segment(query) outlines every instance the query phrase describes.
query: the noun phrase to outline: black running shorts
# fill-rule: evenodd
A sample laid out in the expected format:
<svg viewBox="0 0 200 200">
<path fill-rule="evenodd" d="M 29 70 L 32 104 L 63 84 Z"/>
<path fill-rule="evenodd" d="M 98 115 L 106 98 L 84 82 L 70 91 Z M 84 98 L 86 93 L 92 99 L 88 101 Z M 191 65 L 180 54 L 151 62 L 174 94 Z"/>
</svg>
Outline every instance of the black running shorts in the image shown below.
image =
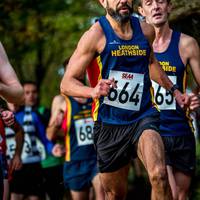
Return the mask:
<svg viewBox="0 0 200 200">
<path fill-rule="evenodd" d="M 144 118 L 135 123 L 128 125 L 113 125 L 97 122 L 95 122 L 94 129 L 94 142 L 95 148 L 97 152 L 97 157 L 99 169 L 101 173 L 106 172 L 112 172 L 117 170 L 126 165 L 130 162 L 131 158 L 135 158 L 137 155 L 137 143 L 140 136 L 144 130 L 148 129 L 152 129 L 159 132 L 159 113 Z"/>
<path fill-rule="evenodd" d="M 36 196 L 41 197 L 44 195 L 43 188 L 43 180 L 42 169 L 40 163 L 33 163 L 29 164 L 24 164 L 20 170 L 17 170 L 13 172 L 12 178 L 10 182 L 10 189 L 11 193 L 22 194 L 26 196 Z"/>
<path fill-rule="evenodd" d="M 168 136 L 162 137 L 165 148 L 165 150 L 166 164 L 186 174 L 193 175 L 195 170 L 196 159 L 195 152 L 196 151 L 195 144 L 195 139 L 193 134 L 191 133 L 190 135 L 180 136 Z"/>
</svg>

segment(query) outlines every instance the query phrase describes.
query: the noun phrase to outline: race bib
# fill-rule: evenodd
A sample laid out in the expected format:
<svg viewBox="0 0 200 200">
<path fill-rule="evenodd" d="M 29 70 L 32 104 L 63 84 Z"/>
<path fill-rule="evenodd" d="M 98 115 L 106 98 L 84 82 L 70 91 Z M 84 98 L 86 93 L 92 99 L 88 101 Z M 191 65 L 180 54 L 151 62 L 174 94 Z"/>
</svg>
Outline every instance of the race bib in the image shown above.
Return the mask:
<svg viewBox="0 0 200 200">
<path fill-rule="evenodd" d="M 172 93 L 169 91 L 165 89 L 158 84 L 156 82 L 152 81 L 152 85 L 154 89 L 154 100 L 160 110 L 175 110 L 176 108 L 176 102 L 174 97 Z M 173 84 L 176 84 L 177 82 L 177 77 L 175 76 L 168 76 L 170 80 L 171 80 Z"/>
<path fill-rule="evenodd" d="M 75 120 L 75 126 L 76 134 L 78 145 L 78 146 L 89 145 L 93 144 L 93 129 L 94 123 L 92 118 L 85 118 L 87 119 L 83 119 Z"/>
<path fill-rule="evenodd" d="M 108 96 L 104 98 L 104 102 L 105 104 L 119 108 L 136 111 L 139 111 L 140 109 L 143 91 L 144 83 L 144 74 L 142 74 L 126 72 L 111 70 L 109 75 L 109 79 L 110 79 L 114 78 L 116 82 L 117 86 L 117 88 L 111 88 Z"/>
<path fill-rule="evenodd" d="M 39 152 L 41 159 L 42 160 L 44 160 L 46 157 L 46 152 L 44 144 L 37 138 L 36 139 L 36 147 Z"/>
<path fill-rule="evenodd" d="M 39 151 L 39 156 L 40 156 L 42 160 L 46 158 L 46 153 L 45 148 L 41 141 L 37 138 L 35 136 L 35 144 L 37 145 L 33 145 L 36 147 L 32 147 L 34 146 L 31 144 L 31 139 L 29 135 L 28 134 L 24 134 L 24 143 L 22 151 L 22 155 L 21 156 L 22 160 L 25 160 L 33 156 L 33 149 L 34 148 L 35 148 L 34 151 Z M 7 148 L 7 152 L 6 152 L 8 159 L 12 159 L 15 153 L 16 147 L 15 134 L 13 130 L 13 137 L 8 137 L 6 138 Z"/>
<path fill-rule="evenodd" d="M 21 156 L 22 160 L 26 159 L 31 156 L 32 156 L 32 149 L 31 145 L 30 138 L 27 134 L 24 134 L 24 143 Z M 15 137 L 10 137 L 12 138 L 8 138 L 6 139 L 7 145 L 7 156 L 10 158 L 8 159 L 12 159 L 14 155 L 16 148 L 16 144 Z"/>
<path fill-rule="evenodd" d="M 31 136 L 27 134 L 25 134 L 24 137 L 24 143 L 21 157 L 23 161 L 24 160 L 25 160 L 33 156 L 33 151 L 38 151 L 39 153 L 39 157 L 40 155 L 41 159 L 45 159 L 46 155 L 45 148 L 41 141 L 37 138 L 38 137 L 33 136 L 35 141 L 34 143 L 36 144 L 32 145 L 31 140 Z"/>
<path fill-rule="evenodd" d="M 16 146 L 15 137 L 15 132 L 13 131 L 14 130 L 8 127 L 5 127 L 6 137 L 6 146 L 7 144 L 6 155 L 8 160 L 12 159 L 15 153 Z"/>
</svg>

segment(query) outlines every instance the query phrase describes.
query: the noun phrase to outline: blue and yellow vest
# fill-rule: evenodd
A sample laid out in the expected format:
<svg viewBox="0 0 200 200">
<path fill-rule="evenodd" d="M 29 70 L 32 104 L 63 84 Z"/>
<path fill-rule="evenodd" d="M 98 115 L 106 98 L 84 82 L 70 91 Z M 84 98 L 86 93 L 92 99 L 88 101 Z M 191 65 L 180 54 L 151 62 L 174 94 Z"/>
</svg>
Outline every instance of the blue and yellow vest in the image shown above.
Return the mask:
<svg viewBox="0 0 200 200">
<path fill-rule="evenodd" d="M 98 121 L 110 124 L 119 124 L 123 125 L 130 124 L 139 120 L 140 119 L 150 115 L 157 111 L 152 100 L 151 87 L 151 83 L 149 75 L 149 60 L 151 48 L 141 29 L 140 24 L 138 19 L 134 17 L 131 18 L 131 25 L 133 29 L 133 37 L 129 40 L 124 40 L 118 37 L 115 33 L 106 17 L 100 17 L 99 22 L 104 32 L 106 39 L 106 45 L 103 51 L 99 54 L 94 62 L 87 68 L 88 72 L 94 77 L 89 77 L 91 81 L 91 86 L 94 87 L 100 79 L 109 79 L 114 78 L 117 84 L 117 89 L 112 88 L 108 97 L 101 97 L 100 99 L 96 99 L 93 104 L 93 113 L 94 121 Z"/>
<path fill-rule="evenodd" d="M 155 95 L 155 102 L 158 106 L 161 112 L 160 117 L 160 132 L 162 136 L 178 136 L 191 134 L 193 129 L 191 121 L 189 117 L 189 113 L 183 110 L 176 102 L 172 94 L 154 82 L 153 84 Z M 166 73 L 173 83 L 179 85 L 179 90 L 184 93 L 186 89 L 187 67 L 183 63 L 179 53 L 179 45 L 180 37 L 181 33 L 173 31 L 170 43 L 166 51 L 159 53 L 155 52 L 155 56 Z"/>
<path fill-rule="evenodd" d="M 77 101 L 70 97 L 66 97 L 67 111 L 66 111 L 62 127 L 65 132 L 65 138 L 66 154 L 65 159 L 66 161 L 77 160 L 92 159 L 96 159 L 96 153 L 94 149 L 93 140 L 93 126 L 94 124 L 91 113 L 91 100 L 88 100 L 88 102 L 84 104 L 78 103 Z"/>
</svg>

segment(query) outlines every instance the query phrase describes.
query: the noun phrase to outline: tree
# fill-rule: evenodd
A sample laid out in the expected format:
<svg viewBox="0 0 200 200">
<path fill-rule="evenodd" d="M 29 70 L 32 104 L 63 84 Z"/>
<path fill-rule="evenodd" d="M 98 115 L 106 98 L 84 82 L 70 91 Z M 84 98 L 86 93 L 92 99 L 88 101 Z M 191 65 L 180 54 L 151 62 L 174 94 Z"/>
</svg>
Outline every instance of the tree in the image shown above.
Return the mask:
<svg viewBox="0 0 200 200">
<path fill-rule="evenodd" d="M 69 57 L 74 50 L 79 39 L 82 34 L 89 26 L 93 17 L 100 16 L 103 12 L 103 10 L 96 0 L 77 0 L 39 0 L 4 0 L 0 2 L 0 34 L 1 40 L 5 47 L 10 60 L 16 71 L 21 81 L 28 80 L 32 80 L 36 81 L 41 90 L 41 99 L 43 103 L 49 105 L 53 96 L 57 93 L 59 93 L 59 86 L 61 77 L 58 75 L 58 71 L 65 59 Z M 192 0 L 188 1 L 184 0 L 171 0 L 174 5 L 174 9 L 170 17 L 172 25 L 184 32 L 193 36 L 200 42 L 200 19 L 200 0 Z"/>
<path fill-rule="evenodd" d="M 67 57 L 69 57 L 74 49 L 79 38 L 82 33 L 90 24 L 91 18 L 99 14 L 99 8 L 95 1 L 90 0 L 90 1 L 81 0 L 77 1 L 69 0 L 45 0 L 41 1 L 35 0 L 18 0 L 14 1 L 10 0 L 4 0 L 0 5 L 1 12 L 0 15 L 0 30 L 1 40 L 5 47 L 12 64 L 14 67 L 21 81 L 28 80 L 35 80 L 40 88 L 41 85 L 42 102 L 50 104 L 52 96 L 59 92 L 59 84 L 60 78 L 57 74 L 59 67 Z"/>
</svg>

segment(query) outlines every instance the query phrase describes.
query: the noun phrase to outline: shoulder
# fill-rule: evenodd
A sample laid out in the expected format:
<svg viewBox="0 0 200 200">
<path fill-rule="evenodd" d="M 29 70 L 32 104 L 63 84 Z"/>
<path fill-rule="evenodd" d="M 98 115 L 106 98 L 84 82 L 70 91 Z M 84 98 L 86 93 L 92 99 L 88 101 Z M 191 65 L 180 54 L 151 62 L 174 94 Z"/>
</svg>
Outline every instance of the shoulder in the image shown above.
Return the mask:
<svg viewBox="0 0 200 200">
<path fill-rule="evenodd" d="M 53 99 L 53 103 L 58 104 L 56 103 L 61 103 L 65 101 L 65 98 L 61 95 L 56 95 Z"/>
<path fill-rule="evenodd" d="M 86 50 L 90 49 L 91 51 L 98 50 L 100 44 L 104 36 L 104 33 L 102 28 L 99 22 L 97 22 L 91 26 L 82 36 L 78 44 L 78 48 L 79 46 L 84 52 L 85 48 Z"/>
<path fill-rule="evenodd" d="M 51 111 L 55 112 L 51 114 L 54 114 L 60 111 L 61 110 L 64 112 L 66 108 L 66 98 L 67 98 L 69 97 L 65 97 L 61 95 L 58 95 L 53 98 L 52 107 L 53 110 Z"/>
<path fill-rule="evenodd" d="M 147 38 L 151 45 L 153 43 L 155 36 L 155 32 L 153 26 L 149 24 L 144 21 L 140 21 L 140 25 L 143 33 L 146 38 Z"/>
<path fill-rule="evenodd" d="M 185 52 L 185 55 L 189 56 L 187 57 L 195 55 L 198 51 L 199 53 L 199 46 L 195 38 L 192 37 L 183 33 L 181 33 L 180 41 L 179 46 L 180 50 Z"/>
<path fill-rule="evenodd" d="M 95 38 L 90 38 L 93 39 L 97 39 L 103 35 L 104 33 L 99 21 L 98 21 L 92 25 L 85 33 L 85 35 L 87 35 L 89 37 L 93 36 Z"/>
<path fill-rule="evenodd" d="M 192 37 L 183 33 L 181 33 L 180 42 L 180 47 L 185 48 L 187 49 L 192 47 L 193 48 L 198 46 L 198 44 L 196 40 L 197 39 L 195 39 Z"/>
</svg>

